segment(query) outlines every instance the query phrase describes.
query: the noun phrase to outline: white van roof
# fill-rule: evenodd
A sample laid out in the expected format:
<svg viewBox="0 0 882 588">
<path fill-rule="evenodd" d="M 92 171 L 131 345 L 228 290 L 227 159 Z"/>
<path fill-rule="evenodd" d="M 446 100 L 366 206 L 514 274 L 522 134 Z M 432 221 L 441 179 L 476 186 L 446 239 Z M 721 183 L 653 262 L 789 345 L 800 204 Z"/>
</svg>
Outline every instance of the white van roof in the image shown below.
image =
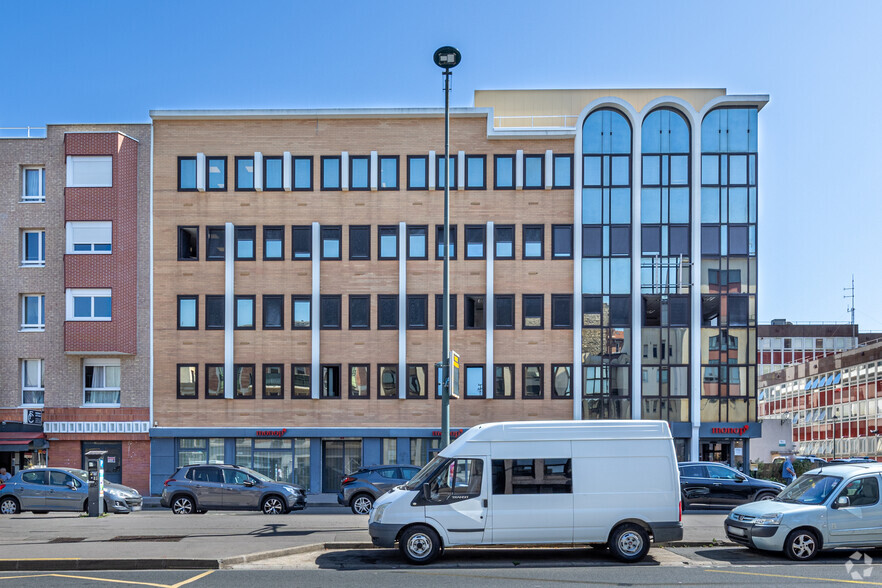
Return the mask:
<svg viewBox="0 0 882 588">
<path fill-rule="evenodd" d="M 490 423 L 478 425 L 463 433 L 454 443 L 498 441 L 507 441 L 576 440 L 627 439 L 672 439 L 668 422 L 656 420 L 600 420 L 598 421 L 525 421 Z"/>
</svg>

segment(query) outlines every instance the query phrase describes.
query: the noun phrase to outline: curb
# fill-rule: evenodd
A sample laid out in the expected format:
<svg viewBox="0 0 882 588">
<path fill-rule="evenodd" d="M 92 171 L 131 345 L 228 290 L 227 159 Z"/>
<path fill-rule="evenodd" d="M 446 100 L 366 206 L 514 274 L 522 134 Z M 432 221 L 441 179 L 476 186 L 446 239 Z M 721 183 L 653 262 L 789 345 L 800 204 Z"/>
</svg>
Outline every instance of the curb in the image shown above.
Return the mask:
<svg viewBox="0 0 882 588">
<path fill-rule="evenodd" d="M 354 542 L 326 542 L 305 545 L 244 555 L 225 558 L 218 561 L 221 569 L 226 569 L 236 565 L 291 555 L 334 549 L 374 549 L 375 547 L 372 543 Z"/>
<path fill-rule="evenodd" d="M 211 559 L 110 559 L 59 558 L 34 558 L 36 559 L 0 560 L 0 571 L 87 571 L 124 570 L 153 570 L 220 569 L 220 561 Z"/>
</svg>

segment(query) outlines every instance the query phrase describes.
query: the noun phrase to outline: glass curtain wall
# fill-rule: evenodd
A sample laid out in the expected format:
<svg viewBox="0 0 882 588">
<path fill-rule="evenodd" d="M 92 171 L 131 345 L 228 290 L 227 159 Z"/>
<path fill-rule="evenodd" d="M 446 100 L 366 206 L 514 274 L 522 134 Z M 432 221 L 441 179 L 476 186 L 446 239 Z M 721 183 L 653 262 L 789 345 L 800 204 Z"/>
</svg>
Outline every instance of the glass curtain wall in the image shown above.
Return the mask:
<svg viewBox="0 0 882 588">
<path fill-rule="evenodd" d="M 702 122 L 701 223 L 701 371 L 702 375 L 701 406 L 701 422 L 740 422 L 756 420 L 756 321 L 757 249 L 756 232 L 757 210 L 757 108 L 722 108 L 710 112 Z"/>
<path fill-rule="evenodd" d="M 660 419 L 672 422 L 689 422 L 689 413 L 690 297 L 691 270 L 690 249 L 691 214 L 690 197 L 690 131 L 687 121 L 673 109 L 659 109 L 645 117 L 642 128 L 641 235 L 641 359 L 642 418 Z"/>
<path fill-rule="evenodd" d="M 584 419 L 629 419 L 631 415 L 630 371 L 631 357 L 631 155 L 632 134 L 629 122 L 619 111 L 601 108 L 588 116 L 583 124 L 582 249 L 582 369 L 583 385 L 582 414 Z"/>
</svg>

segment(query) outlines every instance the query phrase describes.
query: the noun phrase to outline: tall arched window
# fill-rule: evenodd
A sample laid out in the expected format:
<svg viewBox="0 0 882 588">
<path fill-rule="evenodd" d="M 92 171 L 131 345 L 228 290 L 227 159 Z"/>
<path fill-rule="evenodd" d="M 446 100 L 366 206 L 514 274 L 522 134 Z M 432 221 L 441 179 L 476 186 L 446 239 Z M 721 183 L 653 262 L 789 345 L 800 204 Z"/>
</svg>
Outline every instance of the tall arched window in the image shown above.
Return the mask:
<svg viewBox="0 0 882 588">
<path fill-rule="evenodd" d="M 629 122 L 620 112 L 610 109 L 600 109 L 588 116 L 583 124 L 582 249 L 582 331 L 583 419 L 629 419 L 631 415 L 630 371 L 631 357 L 631 168 L 632 131 Z"/>
<path fill-rule="evenodd" d="M 660 419 L 672 422 L 689 422 L 689 417 L 690 299 L 690 236 L 691 232 L 690 179 L 690 128 L 685 118 L 675 110 L 663 108 L 651 112 L 644 120 L 642 128 L 641 233 L 641 378 L 642 418 Z"/>
</svg>

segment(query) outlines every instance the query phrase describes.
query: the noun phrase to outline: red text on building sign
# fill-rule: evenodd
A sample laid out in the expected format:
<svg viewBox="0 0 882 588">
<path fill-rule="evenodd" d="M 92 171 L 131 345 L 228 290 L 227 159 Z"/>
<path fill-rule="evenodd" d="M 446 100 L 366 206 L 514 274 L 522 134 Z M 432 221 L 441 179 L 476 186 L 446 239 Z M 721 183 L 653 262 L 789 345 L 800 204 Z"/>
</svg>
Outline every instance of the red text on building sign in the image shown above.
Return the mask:
<svg viewBox="0 0 882 588">
<path fill-rule="evenodd" d="M 743 435 L 747 432 L 749 427 L 746 424 L 745 426 L 736 428 L 737 427 L 713 427 L 711 430 L 713 434 L 732 434 Z"/>
<path fill-rule="evenodd" d="M 259 430 L 256 432 L 256 436 L 261 437 L 283 437 L 288 429 L 284 428 L 280 430 L 271 430 L 261 431 Z"/>
</svg>

